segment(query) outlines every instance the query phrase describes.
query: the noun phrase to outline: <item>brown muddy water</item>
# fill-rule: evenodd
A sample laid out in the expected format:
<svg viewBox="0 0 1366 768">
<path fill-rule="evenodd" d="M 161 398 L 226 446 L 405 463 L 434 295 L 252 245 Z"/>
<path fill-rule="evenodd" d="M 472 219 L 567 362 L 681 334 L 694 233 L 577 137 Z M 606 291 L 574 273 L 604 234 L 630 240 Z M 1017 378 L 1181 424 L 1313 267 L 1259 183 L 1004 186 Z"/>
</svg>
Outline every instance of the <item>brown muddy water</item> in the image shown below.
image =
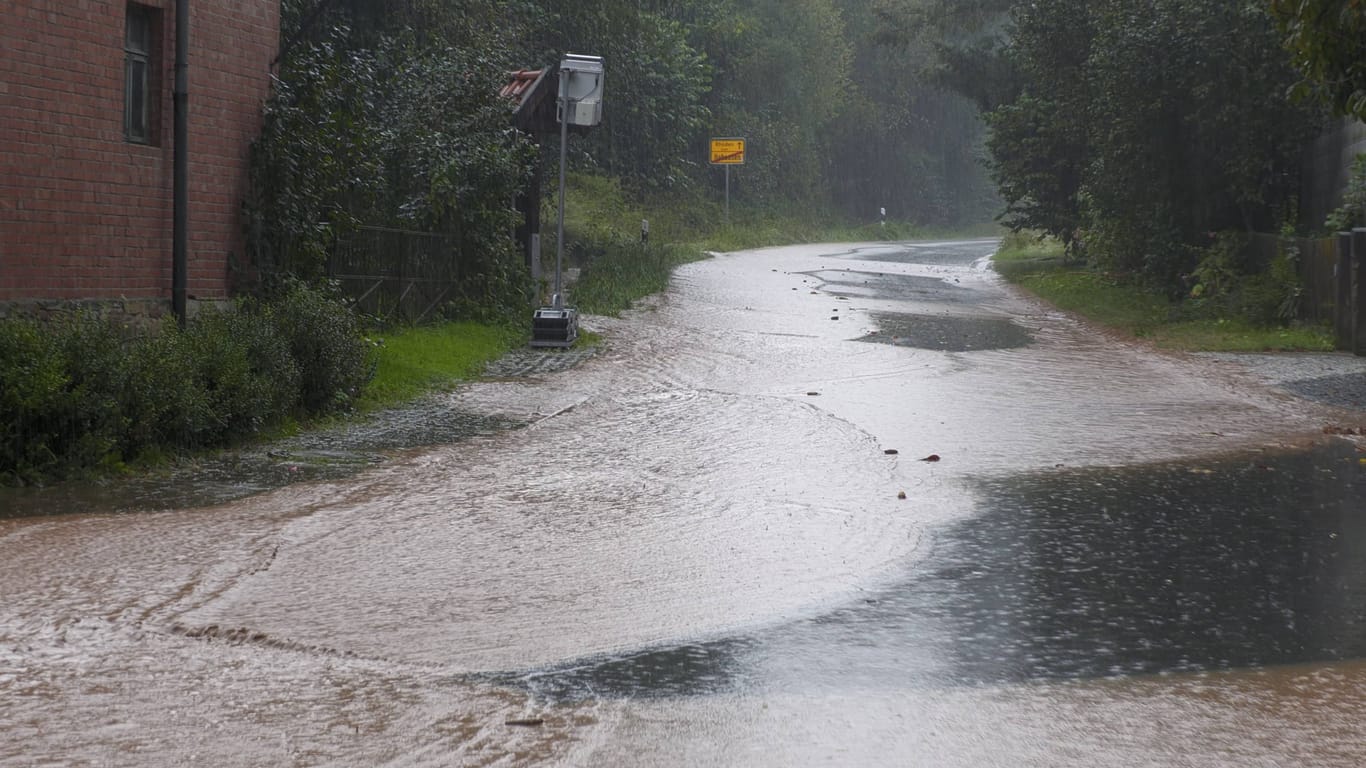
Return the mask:
<svg viewBox="0 0 1366 768">
<path fill-rule="evenodd" d="M 265 454 L 263 466 L 178 476 L 177 487 L 0 497 L 0 503 L 35 515 L 0 522 L 0 765 L 516 765 L 1353 766 L 1366 764 L 1360 717 L 1366 694 L 1366 466 L 1360 444 L 1320 433 L 1359 416 L 1294 399 L 1217 360 L 1166 355 L 1110 339 L 1010 292 L 981 264 L 993 241 L 865 246 L 809 246 L 730 254 L 680 269 L 669 291 L 620 319 L 590 319 L 609 339 L 602 351 L 571 368 L 516 359 L 486 380 L 376 428 L 386 439 L 333 435 Z M 69 502 L 79 513 L 39 518 Z M 335 461 L 290 462 L 311 451 Z"/>
</svg>

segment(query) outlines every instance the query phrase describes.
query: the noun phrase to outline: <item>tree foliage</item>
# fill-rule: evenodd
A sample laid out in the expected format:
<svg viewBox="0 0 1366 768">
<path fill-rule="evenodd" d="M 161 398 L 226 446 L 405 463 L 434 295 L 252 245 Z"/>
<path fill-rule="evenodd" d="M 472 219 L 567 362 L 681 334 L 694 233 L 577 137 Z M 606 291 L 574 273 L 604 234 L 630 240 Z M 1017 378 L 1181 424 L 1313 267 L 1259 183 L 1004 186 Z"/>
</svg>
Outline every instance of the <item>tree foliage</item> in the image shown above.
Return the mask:
<svg viewBox="0 0 1366 768">
<path fill-rule="evenodd" d="M 618 179 L 630 191 L 690 190 L 719 195 L 721 174 L 706 162 L 709 138 L 738 135 L 748 140 L 747 164 L 734 170 L 733 191 L 741 204 L 787 212 L 832 210 L 870 221 L 883 206 L 896 218 L 941 224 L 981 218 L 993 195 L 980 162 L 983 128 L 970 101 L 939 88 L 929 72 L 934 45 L 927 37 L 889 41 L 877 8 L 855 0 L 602 0 L 590 3 L 531 0 L 282 0 L 283 50 L 263 132 L 253 151 L 253 182 L 246 206 L 252 262 L 259 271 L 319 278 L 338 243 L 363 225 L 452 233 L 460 240 L 456 271 L 475 280 L 507 286 L 520 278 L 510 236 L 515 221 L 511 203 L 536 162 L 547 163 L 558 136 L 525 137 L 511 131 L 510 106 L 495 96 L 508 70 L 553 66 L 568 52 L 603 56 L 607 72 L 604 123 L 570 142 L 574 165 Z M 982 1 L 984 19 L 998 1 Z"/>
<path fill-rule="evenodd" d="M 450 234 L 457 246 L 446 256 L 470 293 L 521 293 L 520 260 L 508 235 L 518 219 L 511 203 L 535 161 L 530 142 L 511 128 L 508 105 L 496 97 L 504 76 L 506 49 L 498 38 L 485 36 L 478 47 L 452 42 L 481 27 L 481 19 L 453 14 L 447 5 L 416 0 L 392 6 L 393 15 L 379 16 L 376 3 L 355 0 L 320 4 L 287 2 L 291 47 L 281 66 L 262 134 L 253 147 L 252 186 L 246 205 L 253 262 L 260 271 L 316 279 L 324 275 L 326 258 L 338 241 L 361 226 L 382 226 Z M 410 22 L 426 23 L 421 33 L 406 25 Z"/>
<path fill-rule="evenodd" d="M 1337 114 L 1353 116 L 1366 122 L 1366 4 L 1359 0 L 1270 0 L 1269 7 L 1278 25 L 1286 49 L 1292 54 L 1293 62 L 1306 79 L 1296 86 L 1296 94 L 1301 95 L 1318 91 Z"/>
<path fill-rule="evenodd" d="M 988 111 L 1014 97 L 1018 81 L 1012 70 L 1013 62 L 1004 54 L 1009 39 L 1008 26 L 1014 0 L 875 0 L 872 11 L 879 23 L 877 33 L 880 40 L 898 50 L 920 52 L 923 58 L 915 64 L 919 73 L 935 84 L 968 96 L 982 111 Z"/>
<path fill-rule="evenodd" d="M 1300 151 L 1320 121 L 1313 111 L 1291 104 L 1284 95 L 1294 76 L 1280 50 L 1275 26 L 1264 9 L 1240 2 L 1163 0 L 1138 4 L 1116 1 L 1049 0 L 1015 4 L 1005 56 L 1011 81 L 1000 88 L 1015 94 L 988 113 L 993 174 L 1007 205 L 1003 220 L 1015 230 L 1034 229 L 1059 237 L 1074 251 L 1081 242 L 1108 268 L 1143 274 L 1171 288 L 1179 287 L 1216 230 L 1275 231 L 1293 211 Z"/>
<path fill-rule="evenodd" d="M 1241 3 L 1159 0 L 1140 7 L 1124 3 L 1109 4 L 1097 19 L 1097 35 L 1087 67 L 1092 87 L 1091 125 L 1105 128 L 1092 131 L 1091 161 L 1084 184 L 1087 226 L 1103 239 L 1111 266 L 1145 273 L 1173 287 L 1192 266 L 1191 248 L 1209 245 L 1209 233 L 1224 230 L 1277 232 L 1296 196 L 1302 149 L 1319 124 L 1316 114 L 1289 103 L 1284 94 L 1294 76 L 1280 54 L 1275 32 L 1264 9 Z"/>
<path fill-rule="evenodd" d="M 621 177 L 638 186 L 656 188 L 687 186 L 698 163 L 688 152 L 705 128 L 710 114 L 704 102 L 713 76 L 704 54 L 687 40 L 687 29 L 679 20 L 623 0 L 578 5 L 539 0 L 535 23 L 527 32 L 522 54 L 529 68 L 555 65 L 565 53 L 599 55 L 606 61 L 604 123 L 575 144 L 581 162 L 589 162 L 605 173 Z"/>
<path fill-rule="evenodd" d="M 989 219 L 997 203 L 985 173 L 982 142 L 984 128 L 972 100 L 942 87 L 931 72 L 936 53 L 925 41 L 889 37 L 883 16 L 866 11 L 867 3 L 856 0 L 840 0 L 853 53 L 848 96 L 840 112 L 822 133 L 827 147 L 825 175 L 835 200 L 853 217 L 869 217 L 885 207 L 893 217 L 940 223 Z"/>
</svg>

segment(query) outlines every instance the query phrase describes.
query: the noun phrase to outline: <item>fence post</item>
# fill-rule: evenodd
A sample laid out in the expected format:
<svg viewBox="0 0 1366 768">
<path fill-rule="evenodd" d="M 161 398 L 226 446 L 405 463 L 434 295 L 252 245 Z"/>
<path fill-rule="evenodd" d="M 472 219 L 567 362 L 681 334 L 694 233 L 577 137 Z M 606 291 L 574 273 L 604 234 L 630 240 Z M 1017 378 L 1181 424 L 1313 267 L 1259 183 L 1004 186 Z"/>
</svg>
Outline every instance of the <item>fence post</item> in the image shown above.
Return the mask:
<svg viewBox="0 0 1366 768">
<path fill-rule="evenodd" d="M 1344 350 L 1353 349 L 1354 339 L 1353 270 L 1352 247 L 1352 234 L 1348 232 L 1337 232 L 1335 239 L 1335 250 L 1334 279 L 1335 291 L 1333 316 L 1337 349 Z"/>
<path fill-rule="evenodd" d="M 1366 356 L 1366 227 L 1359 227 L 1352 230 L 1351 240 L 1352 260 L 1356 277 L 1354 294 L 1352 298 L 1354 322 L 1353 337 L 1353 352 L 1359 356 Z"/>
</svg>

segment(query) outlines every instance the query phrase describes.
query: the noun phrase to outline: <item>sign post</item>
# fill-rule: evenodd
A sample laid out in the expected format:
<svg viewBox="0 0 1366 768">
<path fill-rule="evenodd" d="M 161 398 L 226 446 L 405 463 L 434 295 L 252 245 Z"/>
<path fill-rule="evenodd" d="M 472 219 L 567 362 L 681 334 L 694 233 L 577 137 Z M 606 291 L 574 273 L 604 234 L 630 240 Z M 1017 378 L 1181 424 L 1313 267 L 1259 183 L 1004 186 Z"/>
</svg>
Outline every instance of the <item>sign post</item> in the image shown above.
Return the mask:
<svg viewBox="0 0 1366 768">
<path fill-rule="evenodd" d="M 538 309 L 533 314 L 531 347 L 570 347 L 577 338 L 577 309 L 565 306 L 563 293 L 562 268 L 564 249 L 564 229 L 568 131 L 570 125 L 589 127 L 598 125 L 602 120 L 603 62 L 600 57 L 566 54 L 559 65 L 559 88 L 556 108 L 560 129 L 560 153 L 555 285 L 551 306 Z"/>
<path fill-rule="evenodd" d="M 743 165 L 745 161 L 746 143 L 744 138 L 713 138 L 710 143 L 710 164 L 715 165 L 722 165 L 725 169 L 725 221 L 729 224 L 730 174 L 730 166 L 735 165 Z"/>
</svg>

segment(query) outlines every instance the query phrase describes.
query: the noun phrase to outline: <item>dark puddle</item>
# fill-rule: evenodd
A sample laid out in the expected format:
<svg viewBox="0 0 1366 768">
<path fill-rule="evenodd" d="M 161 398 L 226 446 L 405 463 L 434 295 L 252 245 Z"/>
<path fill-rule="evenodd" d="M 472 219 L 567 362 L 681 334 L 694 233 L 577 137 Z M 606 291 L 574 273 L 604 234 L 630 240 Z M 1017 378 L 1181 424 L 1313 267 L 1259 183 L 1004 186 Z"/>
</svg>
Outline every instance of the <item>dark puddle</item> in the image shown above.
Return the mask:
<svg viewBox="0 0 1366 768">
<path fill-rule="evenodd" d="M 1033 339 L 1029 332 L 1007 319 L 963 316 L 939 316 L 874 312 L 869 314 L 878 329 L 858 340 L 941 351 L 962 352 L 1018 348 L 1028 345 Z"/>
<path fill-rule="evenodd" d="M 821 281 L 823 289 L 832 295 L 853 298 L 911 300 L 943 302 L 965 302 L 974 300 L 975 292 L 956 283 L 952 277 L 943 278 L 846 270 L 822 270 L 817 272 L 802 273 Z"/>
<path fill-rule="evenodd" d="M 948 530 L 939 542 L 927 578 L 913 584 L 896 602 L 942 621 L 950 641 L 943 646 L 957 677 L 973 680 L 1088 677 L 1233 668 L 1366 657 L 1366 466 L 1352 443 L 1337 440 L 1310 452 L 1276 456 L 1251 455 L 1196 465 L 1181 463 L 1131 468 L 1067 471 L 981 483 L 981 514 Z"/>
<path fill-rule="evenodd" d="M 653 650 L 499 679 L 553 700 L 704 695 L 762 686 L 849 688 L 987 684 L 1176 673 L 1366 658 L 1366 457 L 1347 441 L 1334 441 L 1311 451 L 1286 455 L 1249 455 L 1202 463 L 1058 471 L 973 482 L 981 513 L 938 532 L 929 559 L 914 565 L 908 582 L 831 613 L 731 639 Z"/>
<path fill-rule="evenodd" d="M 938 243 L 918 245 L 909 245 L 901 250 L 872 249 L 856 251 L 847 257 L 860 260 L 940 266 L 969 266 L 981 259 L 983 255 L 983 241 L 967 241 L 959 243 Z"/>
<path fill-rule="evenodd" d="M 563 667 L 548 670 L 494 675 L 489 678 L 491 682 L 525 689 L 538 698 L 559 703 L 572 703 L 604 698 L 657 699 L 718 694 L 744 687 L 746 665 L 741 663 L 743 655 L 751 650 L 752 640 L 738 638 L 712 642 L 646 650 L 626 656 L 585 660 Z"/>
</svg>

